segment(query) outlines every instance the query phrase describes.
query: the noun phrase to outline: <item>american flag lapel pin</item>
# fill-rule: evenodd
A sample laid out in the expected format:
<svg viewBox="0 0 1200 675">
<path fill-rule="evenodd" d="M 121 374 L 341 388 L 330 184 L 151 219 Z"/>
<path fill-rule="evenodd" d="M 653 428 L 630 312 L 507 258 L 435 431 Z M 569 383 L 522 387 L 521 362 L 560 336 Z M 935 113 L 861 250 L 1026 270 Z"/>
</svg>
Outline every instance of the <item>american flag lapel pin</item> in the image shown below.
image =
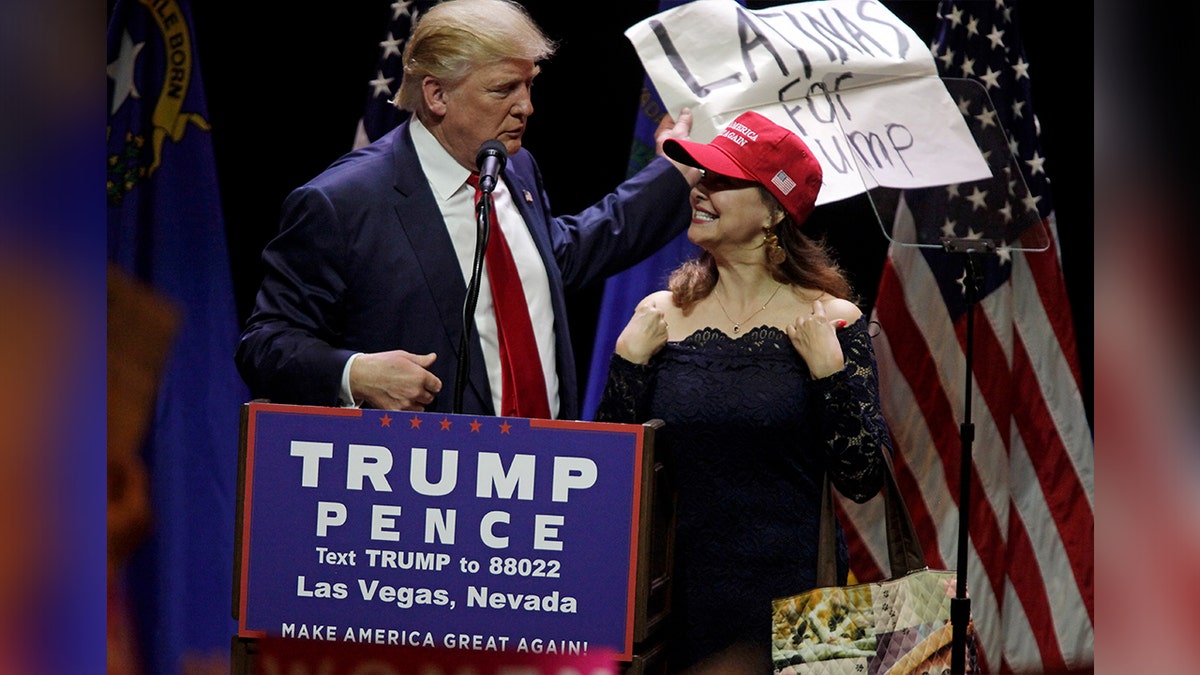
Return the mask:
<svg viewBox="0 0 1200 675">
<path fill-rule="evenodd" d="M 524 198 L 527 203 L 533 203 L 533 197 L 527 189 L 523 189 L 522 192 Z"/>
</svg>

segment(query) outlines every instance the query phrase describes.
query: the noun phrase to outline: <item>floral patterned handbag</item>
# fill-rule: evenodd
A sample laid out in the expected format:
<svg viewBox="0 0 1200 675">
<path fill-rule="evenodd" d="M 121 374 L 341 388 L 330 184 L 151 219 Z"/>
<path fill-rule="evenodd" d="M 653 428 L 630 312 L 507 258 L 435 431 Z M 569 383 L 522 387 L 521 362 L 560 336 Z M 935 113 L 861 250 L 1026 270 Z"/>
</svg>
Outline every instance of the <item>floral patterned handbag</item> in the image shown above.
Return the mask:
<svg viewBox="0 0 1200 675">
<path fill-rule="evenodd" d="M 803 593 L 773 601 L 772 657 L 775 675 L 940 675 L 950 673 L 952 644 L 951 599 L 955 596 L 957 575 L 954 571 L 928 569 L 913 523 L 897 486 L 890 456 L 884 453 L 888 469 L 884 491 L 889 560 L 892 576 L 887 580 L 848 586 L 836 586 L 834 511 L 832 489 L 827 475 L 824 481 L 819 539 L 817 587 Z M 968 621 L 964 651 L 965 673 L 978 673 L 978 652 L 973 623 Z"/>
</svg>

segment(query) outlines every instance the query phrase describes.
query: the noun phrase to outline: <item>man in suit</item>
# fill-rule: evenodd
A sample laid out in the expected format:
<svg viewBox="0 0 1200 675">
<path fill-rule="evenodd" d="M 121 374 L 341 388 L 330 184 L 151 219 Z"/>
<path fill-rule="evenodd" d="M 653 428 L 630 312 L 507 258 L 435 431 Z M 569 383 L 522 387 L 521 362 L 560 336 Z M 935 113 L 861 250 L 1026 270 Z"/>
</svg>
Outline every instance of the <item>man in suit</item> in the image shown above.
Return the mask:
<svg viewBox="0 0 1200 675">
<path fill-rule="evenodd" d="M 265 276 L 236 353 L 236 362 L 254 397 L 284 403 L 575 419 L 579 414 L 577 374 L 568 329 L 566 294 L 597 282 L 645 258 L 687 228 L 690 218 L 687 195 L 696 173 L 661 156 L 666 137 L 687 138 L 692 119 L 685 109 L 677 122 L 667 115 L 657 134 L 660 157 L 593 206 L 572 217 L 552 217 L 537 163 L 520 142 L 533 108 L 529 92 L 541 62 L 553 55 L 554 47 L 519 4 L 505 0 L 452 0 L 438 4 L 418 20 L 404 53 L 405 77 L 394 103 L 414 115 L 375 143 L 346 155 L 285 199 L 281 230 L 264 250 Z M 501 237 L 512 252 L 526 302 L 493 302 L 491 250 L 474 313 L 459 411 L 454 397 L 468 283 L 474 275 L 476 189 L 468 182 L 482 145 L 491 139 L 501 141 L 509 157 L 493 194 L 497 221 L 488 242 Z M 541 363 L 518 363 L 519 370 L 542 375 L 519 396 L 543 401 L 536 413 L 509 403 L 505 385 L 516 381 L 500 357 L 506 341 L 498 328 L 496 311 L 517 304 L 527 307 Z"/>
</svg>

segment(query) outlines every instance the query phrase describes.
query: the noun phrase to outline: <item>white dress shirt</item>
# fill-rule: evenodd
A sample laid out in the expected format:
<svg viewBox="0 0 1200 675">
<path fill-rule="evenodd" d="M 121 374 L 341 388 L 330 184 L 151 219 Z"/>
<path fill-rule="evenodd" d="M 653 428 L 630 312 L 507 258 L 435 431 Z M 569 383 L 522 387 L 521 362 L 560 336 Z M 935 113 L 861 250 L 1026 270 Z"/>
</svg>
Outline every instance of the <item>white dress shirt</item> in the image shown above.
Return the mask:
<svg viewBox="0 0 1200 675">
<path fill-rule="evenodd" d="M 553 311 L 546 268 L 505 181 L 499 180 L 493 194 L 496 219 L 511 250 L 523 287 L 539 353 L 552 417 L 557 415 L 559 408 Z M 410 126 L 416 153 L 440 210 L 454 246 L 465 284 L 469 285 L 477 238 L 474 197 L 475 189 L 466 182 L 471 172 L 459 165 L 414 115 Z M 494 307 L 485 265 L 480 284 L 480 292 L 475 311 L 475 324 L 478 330 L 495 410 L 501 409 L 502 381 Z M 349 370 L 357 353 L 348 360 L 342 377 L 342 395 L 344 403 L 353 401 L 349 393 Z M 442 395 L 452 395 L 451 391 L 443 390 Z"/>
</svg>

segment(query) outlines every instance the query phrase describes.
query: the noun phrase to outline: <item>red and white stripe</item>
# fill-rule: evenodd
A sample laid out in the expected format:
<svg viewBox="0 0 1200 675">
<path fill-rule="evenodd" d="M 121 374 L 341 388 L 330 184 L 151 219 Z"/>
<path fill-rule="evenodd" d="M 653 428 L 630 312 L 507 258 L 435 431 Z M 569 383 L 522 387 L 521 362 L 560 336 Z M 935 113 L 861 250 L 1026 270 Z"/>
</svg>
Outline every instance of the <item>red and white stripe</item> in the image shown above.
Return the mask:
<svg viewBox="0 0 1200 675">
<path fill-rule="evenodd" d="M 1093 443 L 1082 400 L 1073 331 L 1056 250 L 1012 253 L 1010 281 L 981 300 L 976 308 L 972 402 L 973 439 L 967 588 L 986 672 L 1060 672 L 1091 665 L 1094 639 L 1093 542 Z M 874 340 L 879 366 L 883 411 L 892 431 L 900 483 L 932 567 L 953 568 L 957 563 L 959 528 L 959 474 L 964 451 L 959 428 L 964 419 L 965 371 L 965 315 L 953 323 L 940 295 L 936 280 L 920 248 L 893 245 L 884 269 L 873 314 L 882 329 Z M 858 580 L 881 579 L 887 563 L 880 499 L 860 506 L 839 501 L 852 546 L 852 564 Z M 911 218 L 903 208 L 892 239 L 914 241 Z"/>
</svg>

